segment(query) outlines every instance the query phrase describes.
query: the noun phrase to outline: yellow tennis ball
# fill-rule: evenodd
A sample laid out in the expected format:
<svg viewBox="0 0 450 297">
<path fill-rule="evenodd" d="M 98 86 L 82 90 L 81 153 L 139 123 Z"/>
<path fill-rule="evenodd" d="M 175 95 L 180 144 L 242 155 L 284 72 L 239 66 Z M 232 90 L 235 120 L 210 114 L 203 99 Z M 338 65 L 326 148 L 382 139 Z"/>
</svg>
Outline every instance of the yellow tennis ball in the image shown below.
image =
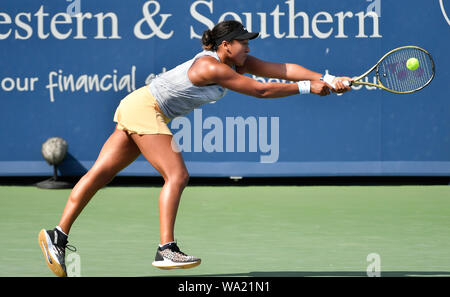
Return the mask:
<svg viewBox="0 0 450 297">
<path fill-rule="evenodd" d="M 408 69 L 413 71 L 417 69 L 419 66 L 419 62 L 417 58 L 410 58 L 409 60 L 408 58 L 406 65 Z"/>
</svg>

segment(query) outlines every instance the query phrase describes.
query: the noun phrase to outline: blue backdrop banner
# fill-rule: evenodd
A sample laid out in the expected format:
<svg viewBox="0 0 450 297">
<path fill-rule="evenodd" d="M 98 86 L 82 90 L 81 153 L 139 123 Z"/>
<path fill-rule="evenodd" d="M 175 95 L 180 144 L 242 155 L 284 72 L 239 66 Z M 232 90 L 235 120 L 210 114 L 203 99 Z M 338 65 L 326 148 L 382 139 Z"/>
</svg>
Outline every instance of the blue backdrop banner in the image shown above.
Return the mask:
<svg viewBox="0 0 450 297">
<path fill-rule="evenodd" d="M 424 1 L 351 0 L 343 1 L 319 0 L 253 1 L 231 0 L 158 0 L 142 1 L 96 0 L 3 0 L 0 7 L 0 131 L 2 142 L 0 146 L 0 176 L 40 176 L 52 174 L 52 167 L 45 162 L 41 154 L 41 145 L 47 139 L 55 136 L 64 138 L 68 144 L 68 154 L 59 169 L 61 175 L 81 175 L 91 167 L 105 141 L 116 127 L 112 116 L 121 99 L 134 90 L 147 84 L 155 76 L 191 58 L 201 50 L 200 38 L 204 30 L 225 19 L 235 19 L 242 22 L 247 30 L 261 33 L 257 39 L 250 41 L 251 55 L 267 61 L 296 63 L 321 73 L 350 76 L 356 76 L 364 72 L 389 50 L 404 45 L 416 45 L 429 50 L 436 64 L 436 76 L 432 83 L 422 91 L 408 95 L 397 95 L 367 86 L 354 86 L 352 92 L 324 97 L 306 95 L 267 100 L 250 97 L 231 91 L 216 103 L 206 105 L 186 116 L 174 119 L 169 124 L 192 176 L 450 176 L 450 57 L 448 53 L 450 42 L 450 2 L 446 0 Z M 119 175 L 158 175 L 157 171 L 141 156 Z M 281 81 L 249 75 L 260 82 Z"/>
</svg>

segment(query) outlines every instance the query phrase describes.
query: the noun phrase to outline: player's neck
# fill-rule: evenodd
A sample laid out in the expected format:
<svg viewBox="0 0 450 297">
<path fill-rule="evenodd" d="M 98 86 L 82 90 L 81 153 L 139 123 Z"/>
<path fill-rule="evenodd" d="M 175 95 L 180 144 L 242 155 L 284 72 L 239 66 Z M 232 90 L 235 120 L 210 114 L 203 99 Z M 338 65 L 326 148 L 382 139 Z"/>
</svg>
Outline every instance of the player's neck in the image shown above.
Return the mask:
<svg viewBox="0 0 450 297">
<path fill-rule="evenodd" d="M 219 48 L 217 51 L 217 55 L 218 55 L 221 62 L 231 67 L 231 69 L 234 65 L 234 64 L 228 57 L 224 49 Z"/>
</svg>

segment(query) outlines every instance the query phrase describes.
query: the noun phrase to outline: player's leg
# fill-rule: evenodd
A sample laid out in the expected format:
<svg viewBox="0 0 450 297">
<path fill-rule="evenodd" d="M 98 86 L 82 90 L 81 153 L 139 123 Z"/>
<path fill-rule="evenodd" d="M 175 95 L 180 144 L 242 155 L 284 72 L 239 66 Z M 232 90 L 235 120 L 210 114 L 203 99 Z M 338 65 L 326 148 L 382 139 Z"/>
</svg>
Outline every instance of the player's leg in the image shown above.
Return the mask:
<svg viewBox="0 0 450 297">
<path fill-rule="evenodd" d="M 143 155 L 162 176 L 164 180 L 164 185 L 160 193 L 159 199 L 160 221 L 160 235 L 161 245 L 174 240 L 174 236 L 173 232 L 177 210 L 182 192 L 187 184 L 189 176 L 182 157 L 180 153 L 172 150 L 171 143 L 172 136 L 163 134 L 147 135 L 141 135 L 133 134 L 132 137 L 138 146 Z"/>
<path fill-rule="evenodd" d="M 58 226 L 61 230 L 56 229 L 50 230 L 41 229 L 38 238 L 39 244 L 42 250 L 49 268 L 58 276 L 66 276 L 65 259 L 65 249 L 67 245 L 67 236 L 73 223 L 94 194 L 102 187 L 112 180 L 117 173 L 136 159 L 140 153 L 136 145 L 126 132 L 116 129 L 105 143 L 94 165 L 80 180 L 75 186 L 70 194 Z"/>
<path fill-rule="evenodd" d="M 59 223 L 58 224 L 67 235 L 70 230 L 71 226 L 82 210 L 98 190 L 110 182 L 119 172 L 130 164 L 140 155 L 140 151 L 130 136 L 124 131 L 116 129 L 105 143 L 102 148 L 96 161 L 93 166 L 79 181 L 73 189 L 69 197 Z"/>
<path fill-rule="evenodd" d="M 153 265 L 160 268 L 188 268 L 196 266 L 200 264 L 200 259 L 188 256 L 180 251 L 176 243 L 174 243 L 174 229 L 176 217 L 181 195 L 188 182 L 189 176 L 183 159 L 181 153 L 177 152 L 172 149 L 172 135 L 159 134 L 151 135 L 141 135 L 133 134 L 132 137 L 135 142 L 144 156 L 164 178 L 164 185 L 160 193 L 159 200 L 160 228 L 160 241 L 161 245 L 158 249 Z"/>
</svg>

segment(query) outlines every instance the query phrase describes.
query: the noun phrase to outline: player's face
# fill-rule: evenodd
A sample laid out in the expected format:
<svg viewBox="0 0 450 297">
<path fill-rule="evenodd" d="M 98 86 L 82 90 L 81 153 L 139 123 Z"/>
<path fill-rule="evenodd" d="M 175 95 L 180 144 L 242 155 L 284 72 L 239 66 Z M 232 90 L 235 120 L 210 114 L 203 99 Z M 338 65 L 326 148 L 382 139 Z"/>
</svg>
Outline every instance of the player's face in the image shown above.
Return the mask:
<svg viewBox="0 0 450 297">
<path fill-rule="evenodd" d="M 248 54 L 250 51 L 249 45 L 249 41 L 247 40 L 233 40 L 230 44 L 230 49 L 229 54 L 230 52 L 230 58 L 234 63 L 237 66 L 243 66 L 247 58 Z"/>
</svg>

